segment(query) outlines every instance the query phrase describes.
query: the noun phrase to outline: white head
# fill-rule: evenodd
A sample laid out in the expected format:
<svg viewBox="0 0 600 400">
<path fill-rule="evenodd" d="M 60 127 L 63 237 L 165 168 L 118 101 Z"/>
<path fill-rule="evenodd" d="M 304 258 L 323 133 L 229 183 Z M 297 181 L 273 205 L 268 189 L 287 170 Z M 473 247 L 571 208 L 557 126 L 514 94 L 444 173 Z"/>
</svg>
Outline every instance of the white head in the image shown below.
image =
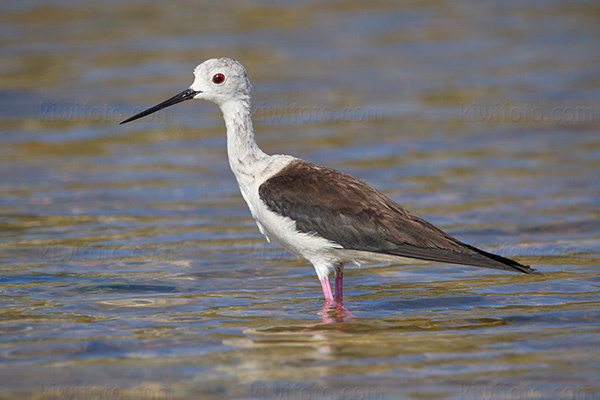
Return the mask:
<svg viewBox="0 0 600 400">
<path fill-rule="evenodd" d="M 209 59 L 197 66 L 194 71 L 195 80 L 189 88 L 193 90 L 199 92 L 194 98 L 208 100 L 220 105 L 230 100 L 246 100 L 250 97 L 251 86 L 244 68 L 240 63 L 233 59 L 229 58 L 219 58 L 217 59 Z"/>
<path fill-rule="evenodd" d="M 211 101 L 221 106 L 226 103 L 232 101 L 249 101 L 250 97 L 251 86 L 244 68 L 239 62 L 230 58 L 220 58 L 216 59 L 209 59 L 197 66 L 194 71 L 195 79 L 190 88 L 157 105 L 139 113 L 121 122 L 123 124 L 143 117 L 153 113 L 159 110 L 186 100 L 193 99 L 199 99 Z"/>
</svg>

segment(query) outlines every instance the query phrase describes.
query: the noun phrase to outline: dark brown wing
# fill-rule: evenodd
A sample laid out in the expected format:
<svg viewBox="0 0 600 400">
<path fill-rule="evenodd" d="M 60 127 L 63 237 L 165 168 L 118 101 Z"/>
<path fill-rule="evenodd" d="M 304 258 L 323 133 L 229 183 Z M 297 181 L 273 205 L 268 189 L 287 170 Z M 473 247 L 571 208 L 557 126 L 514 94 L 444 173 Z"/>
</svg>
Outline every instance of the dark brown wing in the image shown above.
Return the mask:
<svg viewBox="0 0 600 400">
<path fill-rule="evenodd" d="M 262 184 L 259 188 L 259 196 L 273 212 L 294 219 L 298 231 L 317 234 L 348 249 L 372 252 L 432 261 L 460 264 L 528 273 L 536 271 L 512 260 L 483 251 L 459 241 L 428 222 L 410 213 L 377 190 L 363 181 L 352 176 L 333 169 L 323 167 L 300 160 L 294 160 L 285 168 Z"/>
</svg>

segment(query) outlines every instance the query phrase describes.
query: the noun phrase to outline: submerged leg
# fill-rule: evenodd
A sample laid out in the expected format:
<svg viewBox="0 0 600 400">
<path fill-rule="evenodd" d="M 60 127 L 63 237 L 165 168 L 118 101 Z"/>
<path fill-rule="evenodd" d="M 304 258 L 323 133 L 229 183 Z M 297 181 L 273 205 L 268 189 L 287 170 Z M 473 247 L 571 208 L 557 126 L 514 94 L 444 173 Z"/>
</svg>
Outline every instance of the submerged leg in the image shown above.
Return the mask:
<svg viewBox="0 0 600 400">
<path fill-rule="evenodd" d="M 326 276 L 320 280 L 324 295 L 326 303 L 333 303 L 334 301 L 329 281 L 329 278 Z M 336 287 L 336 292 L 337 290 L 337 285 Z"/>
<path fill-rule="evenodd" d="M 343 265 L 337 265 L 335 269 L 335 275 L 336 273 L 335 282 L 335 301 L 341 303 L 343 298 Z"/>
</svg>

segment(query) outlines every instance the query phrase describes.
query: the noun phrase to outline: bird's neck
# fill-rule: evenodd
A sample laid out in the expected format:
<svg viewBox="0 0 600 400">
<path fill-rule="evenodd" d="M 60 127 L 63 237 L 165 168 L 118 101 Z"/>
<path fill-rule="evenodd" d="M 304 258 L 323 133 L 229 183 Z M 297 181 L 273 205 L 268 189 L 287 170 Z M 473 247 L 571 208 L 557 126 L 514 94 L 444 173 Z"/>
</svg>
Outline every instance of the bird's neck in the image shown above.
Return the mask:
<svg viewBox="0 0 600 400">
<path fill-rule="evenodd" d="M 247 182 L 254 180 L 256 177 L 254 176 L 255 170 L 252 165 L 265 158 L 268 157 L 258 146 L 255 140 L 252 121 L 251 103 L 249 98 L 247 99 L 238 99 L 227 102 L 220 105 L 227 129 L 227 147 L 228 157 L 231 168 L 239 183 L 243 180 Z"/>
</svg>

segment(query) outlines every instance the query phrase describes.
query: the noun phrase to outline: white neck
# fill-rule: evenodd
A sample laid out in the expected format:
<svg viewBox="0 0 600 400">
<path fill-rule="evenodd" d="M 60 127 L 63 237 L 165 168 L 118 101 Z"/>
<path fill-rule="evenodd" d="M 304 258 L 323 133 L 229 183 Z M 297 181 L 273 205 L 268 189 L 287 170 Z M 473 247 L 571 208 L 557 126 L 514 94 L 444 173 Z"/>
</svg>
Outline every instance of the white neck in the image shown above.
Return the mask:
<svg viewBox="0 0 600 400">
<path fill-rule="evenodd" d="M 247 185 L 255 179 L 256 170 L 251 166 L 255 164 L 268 156 L 258 146 L 255 140 L 252 121 L 251 103 L 249 98 L 233 100 L 220 104 L 227 130 L 227 149 L 230 166 L 239 183 Z"/>
</svg>

